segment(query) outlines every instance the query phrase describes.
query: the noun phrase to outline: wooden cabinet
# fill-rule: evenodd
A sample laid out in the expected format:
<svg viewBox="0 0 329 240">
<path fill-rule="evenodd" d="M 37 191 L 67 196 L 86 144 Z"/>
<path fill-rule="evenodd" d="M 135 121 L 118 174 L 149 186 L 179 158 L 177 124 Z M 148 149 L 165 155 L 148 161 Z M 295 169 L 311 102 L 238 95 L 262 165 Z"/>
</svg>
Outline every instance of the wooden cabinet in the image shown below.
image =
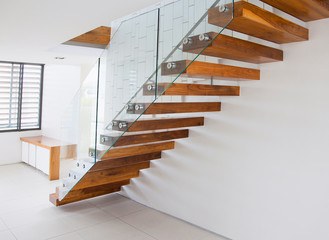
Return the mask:
<svg viewBox="0 0 329 240">
<path fill-rule="evenodd" d="M 75 145 L 66 144 L 54 139 L 43 136 L 39 136 L 35 137 L 31 137 L 21 138 L 22 144 L 22 161 L 40 170 L 49 176 L 49 180 L 55 180 L 59 179 L 60 169 L 60 159 L 66 159 L 75 158 L 76 153 L 75 149 Z M 64 155 L 63 153 L 61 157 L 61 148 Z"/>
</svg>

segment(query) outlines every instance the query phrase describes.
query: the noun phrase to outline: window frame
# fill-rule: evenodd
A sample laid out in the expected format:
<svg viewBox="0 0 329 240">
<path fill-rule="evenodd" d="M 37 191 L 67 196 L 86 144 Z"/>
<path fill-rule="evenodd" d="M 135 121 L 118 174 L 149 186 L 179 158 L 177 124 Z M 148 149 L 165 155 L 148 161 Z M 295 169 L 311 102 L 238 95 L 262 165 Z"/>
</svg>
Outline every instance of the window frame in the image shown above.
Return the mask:
<svg viewBox="0 0 329 240">
<path fill-rule="evenodd" d="M 20 65 L 20 69 L 22 69 L 23 71 L 20 70 L 19 77 L 19 95 L 18 104 L 17 123 L 17 127 L 14 129 L 1 129 L 0 127 L 0 133 L 17 132 L 36 131 L 41 130 L 42 126 L 42 116 L 43 96 L 43 90 L 44 74 L 44 70 L 45 64 L 37 63 L 21 62 L 5 61 L 1 61 L 0 59 L 0 63 L 11 64 L 18 64 Z M 38 116 L 39 127 L 37 128 L 22 128 L 21 124 L 22 108 L 23 91 L 24 87 L 24 65 L 32 65 L 39 66 L 41 67 L 40 82 L 39 104 L 39 118 Z"/>
</svg>

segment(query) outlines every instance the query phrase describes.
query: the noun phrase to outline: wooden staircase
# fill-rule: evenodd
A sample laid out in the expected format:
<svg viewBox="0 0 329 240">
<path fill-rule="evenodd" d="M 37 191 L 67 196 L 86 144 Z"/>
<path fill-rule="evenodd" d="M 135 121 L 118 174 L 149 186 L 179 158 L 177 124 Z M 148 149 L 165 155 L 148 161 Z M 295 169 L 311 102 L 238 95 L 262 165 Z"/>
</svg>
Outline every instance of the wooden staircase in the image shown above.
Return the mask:
<svg viewBox="0 0 329 240">
<path fill-rule="evenodd" d="M 156 119 L 141 119 L 135 122 L 117 121 L 112 130 L 127 131 L 121 138 L 113 136 L 102 135 L 100 141 L 103 145 L 112 146 L 86 174 L 60 202 L 58 190 L 50 196 L 50 201 L 57 206 L 66 204 L 114 192 L 120 191 L 121 187 L 129 184 L 131 178 L 138 178 L 140 170 L 149 168 L 151 160 L 160 159 L 162 151 L 172 150 L 175 146 L 175 139 L 187 138 L 189 134 L 189 127 L 204 126 L 204 118 L 201 113 L 206 112 L 212 112 L 221 111 L 221 102 L 186 102 L 162 103 L 156 102 L 151 105 L 141 102 L 128 105 L 127 114 L 142 114 L 146 108 L 144 115 L 157 115 Z M 306 41 L 309 37 L 307 29 L 265 10 L 244 1 L 235 3 L 234 19 L 226 28 L 265 40 L 281 44 L 295 42 Z M 275 48 L 225 35 L 219 35 L 213 32 L 208 32 L 200 35 L 189 37 L 183 46 L 183 52 L 198 54 L 220 58 L 258 64 L 283 61 L 283 51 Z M 183 60 L 172 62 L 162 63 L 162 76 L 176 76 L 181 73 L 183 77 L 191 78 L 220 79 L 260 80 L 260 70 L 198 61 Z M 173 96 L 240 96 L 240 86 L 228 86 L 180 83 L 161 83 L 155 88 L 151 83 L 144 85 L 142 93 L 146 96 L 155 94 L 155 89 L 164 95 Z M 329 1 L 315 0 L 262 0 L 262 1 L 305 21 L 329 17 Z M 209 24 L 224 27 L 231 17 L 227 9 L 234 7 L 229 4 L 220 8 L 210 9 L 208 13 Z M 200 116 L 179 118 L 161 117 L 161 114 L 183 114 L 186 113 L 200 113 Z M 117 127 L 121 123 L 122 128 Z"/>
</svg>

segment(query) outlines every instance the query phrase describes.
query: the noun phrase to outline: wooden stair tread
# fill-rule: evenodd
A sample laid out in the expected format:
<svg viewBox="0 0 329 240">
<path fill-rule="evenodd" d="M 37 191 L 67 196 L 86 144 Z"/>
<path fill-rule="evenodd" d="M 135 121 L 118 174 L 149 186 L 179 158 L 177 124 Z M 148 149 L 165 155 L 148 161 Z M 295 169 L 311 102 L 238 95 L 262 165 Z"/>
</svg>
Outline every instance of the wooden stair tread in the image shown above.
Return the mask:
<svg viewBox="0 0 329 240">
<path fill-rule="evenodd" d="M 170 75 L 176 75 L 182 73 L 181 77 L 182 76 L 192 78 L 211 78 L 215 79 L 232 78 L 256 80 L 260 80 L 260 70 L 248 68 L 232 66 L 205 62 L 195 61 L 193 62 L 189 60 L 183 60 L 181 61 L 174 62 L 175 68 L 168 70 L 167 63 L 163 63 L 161 67 L 161 73 L 163 76 Z"/>
<path fill-rule="evenodd" d="M 63 44 L 70 45 L 88 47 L 100 48 L 104 48 L 109 44 L 111 37 L 111 28 L 109 27 L 102 26 L 97 28 L 83 34 L 68 41 L 63 43 Z"/>
<path fill-rule="evenodd" d="M 136 146 L 124 147 L 113 147 L 109 150 L 102 156 L 101 160 L 107 160 L 116 158 L 132 156 L 136 155 L 149 153 L 161 151 L 174 149 L 175 142 L 173 141 L 168 141 L 170 142 L 165 142 L 149 144 L 140 145 Z"/>
<path fill-rule="evenodd" d="M 161 152 L 153 152 L 155 153 L 150 153 L 120 158 L 99 161 L 88 171 L 92 172 L 106 169 L 124 166 L 128 165 L 135 164 L 161 158 Z"/>
<path fill-rule="evenodd" d="M 177 103 L 173 102 L 175 103 L 154 103 L 150 106 L 147 109 L 144 113 L 139 111 L 134 110 L 130 111 L 126 110 L 128 114 L 141 114 L 145 115 L 158 114 L 166 114 L 181 113 L 202 112 L 208 112 L 221 111 L 221 103 L 219 102 L 185 102 Z M 146 106 L 146 104 L 142 103 L 136 103 L 137 105 L 141 105 Z"/>
<path fill-rule="evenodd" d="M 183 51 L 186 52 L 198 54 L 201 52 L 201 55 L 216 57 L 246 62 L 258 64 L 274 62 L 283 61 L 283 51 L 279 49 L 269 47 L 259 44 L 244 40 L 221 34 L 219 35 L 214 32 L 209 32 L 205 34 L 211 38 L 209 39 L 214 39 L 208 47 L 209 41 L 200 41 L 199 36 L 195 36 L 191 37 L 193 44 L 189 44 L 183 45 Z"/>
<path fill-rule="evenodd" d="M 308 29 L 285 19 L 277 15 L 245 1 L 234 2 L 234 17 L 230 24 L 226 27 L 229 29 L 262 39 L 280 44 L 309 40 L 309 34 Z M 209 23 L 217 26 L 224 27 L 229 23 L 232 18 L 232 12 L 229 11 L 221 13 L 218 8 L 213 8 L 208 11 L 208 21 Z M 228 9 L 233 9 L 232 4 L 227 4 Z"/>
<path fill-rule="evenodd" d="M 116 182 L 108 184 L 101 185 L 85 188 L 84 188 L 77 190 L 73 190 L 71 191 L 60 201 L 58 197 L 58 193 L 56 193 L 50 194 L 50 200 L 55 206 L 59 206 L 83 200 L 88 199 L 99 196 L 116 192 L 120 191 L 122 186 L 130 184 L 130 180 L 123 180 L 125 181 Z"/>
<path fill-rule="evenodd" d="M 204 124 L 204 117 L 194 117 L 192 118 L 173 118 L 167 119 L 147 120 L 141 120 L 137 121 L 129 128 L 128 132 L 133 132 L 144 131 L 153 130 L 166 129 L 181 128 L 188 127 L 203 126 Z"/>
<path fill-rule="evenodd" d="M 124 181 L 126 181 L 132 178 L 138 177 L 139 176 L 139 172 L 141 169 L 145 169 L 150 167 L 150 163 L 149 161 L 147 162 L 143 162 L 114 168 L 106 169 L 98 171 L 91 172 L 87 172 L 81 180 L 74 186 L 72 190 L 76 190 L 107 184 Z"/>
<path fill-rule="evenodd" d="M 329 0 L 261 0 L 261 1 L 285 12 L 293 16 L 306 22 L 327 18 L 329 18 Z"/>
<path fill-rule="evenodd" d="M 240 87 L 238 86 L 226 86 L 216 85 L 196 84 L 174 83 L 161 83 L 157 85 L 160 92 L 163 92 L 163 95 L 168 95 L 189 96 L 239 96 L 240 92 Z M 155 91 L 149 91 L 147 87 L 147 85 L 145 85 L 143 90 L 143 94 L 146 95 L 153 95 Z M 162 91 L 166 89 L 165 93 Z"/>
<path fill-rule="evenodd" d="M 189 134 L 189 130 L 185 129 L 181 130 L 179 130 L 160 132 L 156 132 L 140 134 L 125 134 L 122 136 L 115 142 L 114 147 L 133 145 L 147 143 L 165 141 L 177 139 L 182 138 L 187 138 Z"/>
</svg>

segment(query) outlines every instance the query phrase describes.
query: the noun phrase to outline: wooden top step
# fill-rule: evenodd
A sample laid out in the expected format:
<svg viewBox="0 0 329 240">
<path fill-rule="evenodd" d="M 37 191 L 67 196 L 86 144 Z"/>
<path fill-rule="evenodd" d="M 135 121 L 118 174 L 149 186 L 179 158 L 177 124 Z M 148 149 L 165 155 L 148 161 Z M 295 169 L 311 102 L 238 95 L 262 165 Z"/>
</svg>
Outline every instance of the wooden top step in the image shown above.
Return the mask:
<svg viewBox="0 0 329 240">
<path fill-rule="evenodd" d="M 226 27 L 229 29 L 262 39 L 280 44 L 303 41 L 310 39 L 308 29 L 285 19 L 250 3 L 245 1 L 234 2 L 234 17 L 231 23 Z M 232 11 L 219 12 L 221 8 L 216 7 L 209 10 L 208 15 L 208 22 L 216 26 L 225 27 L 232 18 Z M 233 8 L 232 4 L 224 5 L 229 9 Z"/>
<path fill-rule="evenodd" d="M 115 137 L 103 135 L 100 136 L 101 140 L 100 142 L 104 145 L 111 146 L 114 144 L 114 147 L 133 145 L 147 143 L 165 141 L 177 139 L 182 138 L 187 138 L 189 134 L 189 130 L 185 129 L 181 130 L 167 131 L 138 134 L 130 134 L 129 132 L 120 137 Z"/>
<path fill-rule="evenodd" d="M 102 26 L 81 35 L 68 41 L 62 44 L 69 45 L 97 48 L 105 49 L 108 44 L 109 44 L 111 37 L 111 28 L 109 27 Z"/>
<path fill-rule="evenodd" d="M 170 83 L 159 83 L 158 86 L 158 91 L 163 93 L 163 95 L 167 95 L 190 96 L 239 96 L 240 92 L 240 87 L 236 86 L 228 86 L 214 85 L 198 84 Z M 154 95 L 155 90 L 153 87 L 149 88 L 149 84 L 144 85 L 143 94 L 146 95 Z"/>
<path fill-rule="evenodd" d="M 201 41 L 198 36 L 190 37 L 190 44 L 183 44 L 183 51 L 186 52 L 198 54 L 201 52 L 202 56 L 203 55 L 222 58 L 246 62 L 258 64 L 274 62 L 283 61 L 283 51 L 275 48 L 268 47 L 263 45 L 240 39 L 221 34 L 221 36 L 214 32 L 209 32 L 202 35 L 209 37 L 208 41 Z M 209 42 L 214 39 L 211 43 Z"/>
<path fill-rule="evenodd" d="M 327 18 L 329 18 L 329 0 L 261 0 L 261 1 L 285 12 L 293 16 L 306 22 Z"/>
<path fill-rule="evenodd" d="M 173 75 L 177 75 L 182 73 L 182 76 L 192 78 L 208 78 L 219 79 L 228 78 L 241 79 L 260 80 L 260 70 L 256 69 L 247 68 L 231 66 L 227 65 L 204 62 L 195 61 L 193 62 L 189 60 L 184 60 L 180 61 L 166 63 L 163 63 L 161 67 L 161 72 L 162 76 Z"/>
<path fill-rule="evenodd" d="M 142 131 L 157 130 L 164 129 L 183 128 L 188 127 L 203 126 L 204 124 L 204 117 L 195 117 L 191 118 L 177 118 L 149 120 L 141 120 L 137 121 L 129 128 L 128 132 L 134 132 Z"/>
<path fill-rule="evenodd" d="M 151 144 L 147 144 L 129 147 L 113 147 L 109 150 L 102 156 L 101 160 L 106 160 L 118 158 L 131 156 L 150 153 L 155 152 L 157 152 L 165 150 L 169 150 L 174 149 L 175 142 L 173 141 L 168 141 L 170 142 L 155 143 Z"/>
</svg>

